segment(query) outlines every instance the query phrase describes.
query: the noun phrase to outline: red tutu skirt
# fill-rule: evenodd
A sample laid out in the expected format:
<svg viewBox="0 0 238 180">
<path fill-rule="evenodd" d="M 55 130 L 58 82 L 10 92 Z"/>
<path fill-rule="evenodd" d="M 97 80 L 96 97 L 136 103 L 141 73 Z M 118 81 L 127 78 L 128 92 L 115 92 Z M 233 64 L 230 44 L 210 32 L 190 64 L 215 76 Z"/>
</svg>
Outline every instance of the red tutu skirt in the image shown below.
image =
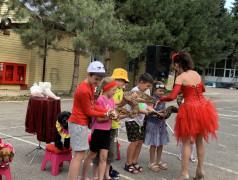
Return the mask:
<svg viewBox="0 0 238 180">
<path fill-rule="evenodd" d="M 192 141 L 193 140 L 196 141 L 196 136 L 199 132 L 200 133 L 206 141 L 208 143 L 210 133 L 214 138 L 218 139 L 215 132 L 219 129 L 218 120 L 218 114 L 215 106 L 215 102 L 212 100 L 208 100 L 210 101 L 206 101 L 206 103 L 201 105 L 184 103 L 180 106 L 176 119 L 176 123 L 174 129 L 175 134 L 174 135 L 176 136 L 177 142 L 181 139 L 186 139 L 186 137 L 190 137 Z"/>
</svg>

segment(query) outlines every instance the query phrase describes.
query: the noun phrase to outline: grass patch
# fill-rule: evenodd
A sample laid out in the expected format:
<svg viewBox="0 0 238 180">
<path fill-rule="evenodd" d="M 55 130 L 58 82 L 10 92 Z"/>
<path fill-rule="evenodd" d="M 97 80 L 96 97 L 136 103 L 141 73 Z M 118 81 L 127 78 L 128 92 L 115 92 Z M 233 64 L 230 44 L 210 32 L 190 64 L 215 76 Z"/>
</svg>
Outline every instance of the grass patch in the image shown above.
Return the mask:
<svg viewBox="0 0 238 180">
<path fill-rule="evenodd" d="M 0 96 L 0 101 L 28 101 L 31 97 L 32 96 Z M 60 96 L 61 99 L 73 99 L 73 96 L 65 95 Z"/>
<path fill-rule="evenodd" d="M 0 101 L 27 101 L 31 98 L 30 97 L 22 96 L 2 96 L 4 97 L 0 97 Z"/>
</svg>

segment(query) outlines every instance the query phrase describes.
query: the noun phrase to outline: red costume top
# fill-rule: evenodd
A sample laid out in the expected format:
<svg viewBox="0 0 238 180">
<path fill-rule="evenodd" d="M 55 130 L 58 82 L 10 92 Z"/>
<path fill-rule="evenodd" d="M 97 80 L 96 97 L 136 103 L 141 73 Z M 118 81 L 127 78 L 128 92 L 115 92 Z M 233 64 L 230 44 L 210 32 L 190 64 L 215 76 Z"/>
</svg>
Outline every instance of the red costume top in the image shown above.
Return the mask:
<svg viewBox="0 0 238 180">
<path fill-rule="evenodd" d="M 218 118 L 217 111 L 215 107 L 215 103 L 211 100 L 208 101 L 204 98 L 203 93 L 205 90 L 204 86 L 201 82 L 195 86 L 193 85 L 182 86 L 182 85 L 175 84 L 174 88 L 171 94 L 158 100 L 163 101 L 171 101 L 177 98 L 178 92 L 182 91 L 184 98 L 184 103 L 182 103 L 178 111 L 176 119 L 176 123 L 174 128 L 175 134 L 177 141 L 181 138 L 185 138 L 188 136 L 195 140 L 196 140 L 196 134 L 200 133 L 208 143 L 209 135 L 210 134 L 217 139 L 215 132 L 219 127 L 217 122 Z"/>
<path fill-rule="evenodd" d="M 99 117 L 103 118 L 105 117 L 104 114 L 105 113 L 109 110 L 107 109 L 102 108 L 99 106 L 94 104 L 94 94 L 95 88 L 94 86 L 90 87 L 88 83 L 85 81 L 83 81 L 78 87 L 75 93 L 74 97 L 74 101 L 72 111 L 72 113 L 69 119 L 69 121 L 80 125 L 87 126 L 88 124 L 89 118 L 87 117 Z"/>
</svg>

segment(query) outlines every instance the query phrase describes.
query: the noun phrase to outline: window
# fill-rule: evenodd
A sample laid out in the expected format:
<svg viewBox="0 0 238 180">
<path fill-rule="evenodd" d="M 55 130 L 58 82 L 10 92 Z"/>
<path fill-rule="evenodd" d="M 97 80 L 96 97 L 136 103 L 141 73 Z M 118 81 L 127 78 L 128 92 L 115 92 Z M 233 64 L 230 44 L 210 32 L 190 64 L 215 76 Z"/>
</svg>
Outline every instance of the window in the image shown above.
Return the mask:
<svg viewBox="0 0 238 180">
<path fill-rule="evenodd" d="M 134 60 L 130 60 L 127 66 L 127 68 L 128 72 L 133 73 L 134 73 L 136 67 L 137 61 L 137 59 L 132 59 Z"/>
<path fill-rule="evenodd" d="M 25 84 L 26 64 L 9 63 L 5 62 L 0 62 L 0 84 Z"/>
<path fill-rule="evenodd" d="M 228 59 L 226 62 L 226 68 L 233 69 L 235 67 L 234 64 L 231 59 Z"/>
<path fill-rule="evenodd" d="M 0 63 L 0 82 L 3 77 L 3 63 Z"/>
<path fill-rule="evenodd" d="M 214 68 L 207 68 L 206 71 L 206 76 L 213 76 L 214 74 Z"/>
<path fill-rule="evenodd" d="M 216 69 L 215 74 L 215 76 L 222 77 L 224 76 L 224 69 Z"/>
</svg>

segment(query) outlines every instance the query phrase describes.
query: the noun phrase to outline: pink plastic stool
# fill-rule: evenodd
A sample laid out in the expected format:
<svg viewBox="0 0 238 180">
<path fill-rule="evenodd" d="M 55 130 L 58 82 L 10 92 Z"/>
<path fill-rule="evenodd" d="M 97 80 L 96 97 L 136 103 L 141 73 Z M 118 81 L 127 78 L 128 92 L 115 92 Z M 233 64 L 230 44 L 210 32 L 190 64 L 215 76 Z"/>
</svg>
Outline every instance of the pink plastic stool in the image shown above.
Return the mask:
<svg viewBox="0 0 238 180">
<path fill-rule="evenodd" d="M 0 167 L 0 180 L 2 180 L 2 176 L 3 174 L 6 178 L 6 180 L 12 180 L 11 176 L 10 165 L 8 168 L 2 167 Z"/>
<path fill-rule="evenodd" d="M 51 174 L 55 176 L 58 175 L 59 171 L 59 166 L 63 166 L 63 161 L 68 161 L 70 164 L 72 157 L 72 152 L 71 154 L 72 148 L 71 146 L 70 149 L 65 149 L 65 147 L 62 151 L 56 148 L 54 144 L 51 144 L 46 146 L 46 151 L 43 162 L 42 163 L 41 170 L 43 171 L 45 170 L 45 166 L 48 160 L 49 161 L 50 161 L 52 165 Z"/>
</svg>

